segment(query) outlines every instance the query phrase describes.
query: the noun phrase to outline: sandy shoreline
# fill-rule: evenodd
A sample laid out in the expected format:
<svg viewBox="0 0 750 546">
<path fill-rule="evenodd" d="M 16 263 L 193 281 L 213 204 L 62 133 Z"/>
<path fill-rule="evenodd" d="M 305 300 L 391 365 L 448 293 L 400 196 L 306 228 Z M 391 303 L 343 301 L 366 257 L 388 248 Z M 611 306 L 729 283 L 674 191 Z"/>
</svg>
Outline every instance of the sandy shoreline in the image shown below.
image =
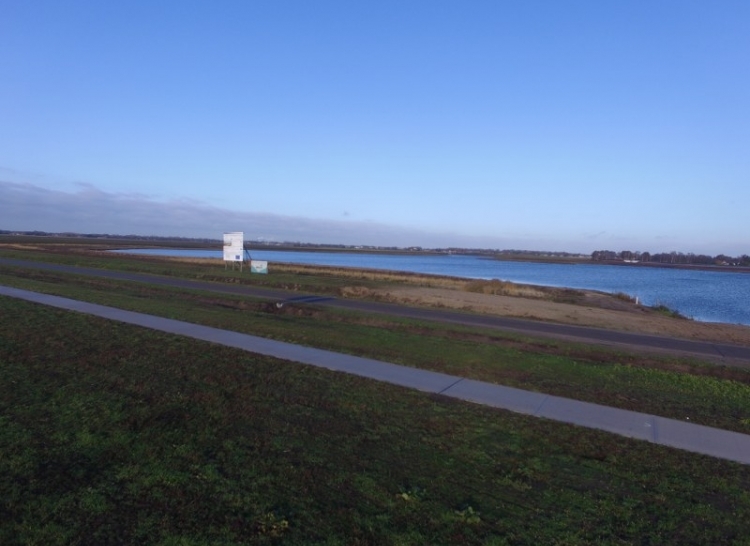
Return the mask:
<svg viewBox="0 0 750 546">
<path fill-rule="evenodd" d="M 275 269 L 283 272 L 328 275 L 351 279 L 352 285 L 340 290 L 341 297 L 361 297 L 396 303 L 464 310 L 473 312 L 630 332 L 750 346 L 750 326 L 733 324 L 704 322 L 668 316 L 653 309 L 611 294 L 589 290 L 555 288 L 494 281 L 475 281 L 459 278 L 376 270 L 285 264 L 274 264 Z"/>
<path fill-rule="evenodd" d="M 272 269 L 279 272 L 331 276 L 352 280 L 351 284 L 339 290 L 339 296 L 347 298 L 365 298 L 410 305 L 440 307 L 481 313 L 630 332 L 750 346 L 750 326 L 732 324 L 703 322 L 666 316 L 652 308 L 643 306 L 611 294 L 588 290 L 556 288 L 500 282 L 499 290 L 507 293 L 498 293 L 497 281 L 471 281 L 466 279 L 390 271 L 278 263 Z M 176 261 L 196 261 L 205 263 L 205 259 L 170 258 Z"/>
<path fill-rule="evenodd" d="M 622 331 L 737 344 L 750 346 L 750 326 L 703 322 L 666 316 L 646 307 L 622 301 L 611 295 L 585 291 L 588 300 L 581 303 L 564 303 L 535 298 L 476 293 L 447 288 L 413 287 L 406 286 L 370 290 L 368 296 L 390 302 L 451 308 L 496 315 L 539 320 Z"/>
<path fill-rule="evenodd" d="M 614 295 L 590 290 L 566 289 L 500 282 L 510 295 L 496 292 L 490 280 L 481 286 L 482 281 L 470 281 L 465 279 L 373 270 L 285 264 L 273 264 L 276 269 L 288 272 L 300 272 L 351 278 L 353 284 L 340 290 L 341 297 L 361 297 L 402 304 L 450 308 L 480 313 L 623 331 L 750 346 L 750 326 L 722 323 L 704 322 L 668 316 L 653 309 Z M 385 281 L 374 289 L 371 281 Z M 369 281 L 359 285 L 356 280 Z M 488 288 L 497 293 L 486 293 Z"/>
</svg>

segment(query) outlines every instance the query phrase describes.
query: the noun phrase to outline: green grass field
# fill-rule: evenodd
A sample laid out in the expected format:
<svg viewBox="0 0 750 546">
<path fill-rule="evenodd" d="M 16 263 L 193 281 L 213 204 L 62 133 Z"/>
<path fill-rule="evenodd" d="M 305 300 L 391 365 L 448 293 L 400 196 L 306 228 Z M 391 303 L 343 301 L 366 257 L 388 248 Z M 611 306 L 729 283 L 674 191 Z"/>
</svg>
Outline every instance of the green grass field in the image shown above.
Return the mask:
<svg viewBox="0 0 750 546">
<path fill-rule="evenodd" d="M 750 509 L 750 471 L 748 467 L 597 432 L 444 399 L 378 383 L 5 298 L 0 298 L 0 416 L 0 494 L 0 544 L 724 544 L 745 541 Z"/>
<path fill-rule="evenodd" d="M 750 527 L 750 467 L 585 429 L 514 414 L 77 314 L 0 297 L 0 544 L 747 544 Z M 292 305 L 282 313 L 252 299 L 2 267 L 1 283 L 461 375 L 749 432 L 748 372 L 674 359 L 655 359 L 567 343 L 536 340 L 500 333 Z M 192 278 L 221 277 L 221 267 L 62 254 L 45 257 L 62 262 L 152 272 L 169 267 L 169 274 Z M 334 287 L 337 279 L 289 274 L 282 282 Z M 17 258 L 46 256 L 17 252 Z"/>
</svg>

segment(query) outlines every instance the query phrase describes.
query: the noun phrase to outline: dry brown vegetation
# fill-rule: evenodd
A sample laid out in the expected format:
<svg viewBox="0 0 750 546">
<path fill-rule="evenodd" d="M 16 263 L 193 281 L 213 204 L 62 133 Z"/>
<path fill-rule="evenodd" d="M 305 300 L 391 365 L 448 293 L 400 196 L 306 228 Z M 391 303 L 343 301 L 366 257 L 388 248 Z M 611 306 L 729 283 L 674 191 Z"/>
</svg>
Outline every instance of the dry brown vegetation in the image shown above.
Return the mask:
<svg viewBox="0 0 750 546">
<path fill-rule="evenodd" d="M 463 278 L 363 269 L 272 263 L 270 273 L 338 278 L 345 283 L 338 290 L 338 296 L 348 298 L 364 298 L 393 303 L 444 308 L 624 331 L 745 345 L 750 345 L 750 326 L 682 320 L 665 314 L 653 308 L 637 304 L 629 296 L 622 294 L 610 294 L 596 291 L 528 285 L 498 280 L 468 280 Z M 198 260 L 181 258 L 177 261 L 198 263 Z"/>
<path fill-rule="evenodd" d="M 637 304 L 625 294 L 609 294 L 595 291 L 527 285 L 497 280 L 468 280 L 463 278 L 377 270 L 276 263 L 271 263 L 269 268 L 268 285 L 295 290 L 326 292 L 345 298 L 364 298 L 393 303 L 444 308 L 624 331 L 745 345 L 750 345 L 750 326 L 680 320 L 655 309 Z M 167 261 L 224 268 L 222 259 L 160 257 L 157 261 Z M 45 245 L 47 251 L 101 256 L 101 252 L 62 245 Z M 15 244 L 0 245 L 7 248 L 23 246 L 39 250 L 43 245 Z M 275 284 L 281 278 L 296 279 L 297 285 Z M 155 257 L 130 257 L 128 258 L 153 262 Z M 309 283 L 299 284 L 299 279 L 309 279 Z M 230 279 L 216 277 L 225 283 Z"/>
</svg>

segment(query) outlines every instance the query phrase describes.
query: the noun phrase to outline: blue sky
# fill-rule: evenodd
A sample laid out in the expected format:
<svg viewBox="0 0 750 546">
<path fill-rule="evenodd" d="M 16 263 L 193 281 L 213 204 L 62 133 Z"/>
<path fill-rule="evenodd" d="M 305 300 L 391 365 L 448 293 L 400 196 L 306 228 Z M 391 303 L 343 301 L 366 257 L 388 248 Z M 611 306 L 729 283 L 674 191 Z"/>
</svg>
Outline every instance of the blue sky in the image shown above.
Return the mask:
<svg viewBox="0 0 750 546">
<path fill-rule="evenodd" d="M 17 1 L 4 1 L 0 21 L 0 228 L 217 237 L 224 231 L 245 231 L 247 238 L 332 243 L 542 249 L 587 252 L 598 249 L 750 254 L 747 207 L 750 197 L 750 1 L 474 1 L 355 2 Z"/>
</svg>

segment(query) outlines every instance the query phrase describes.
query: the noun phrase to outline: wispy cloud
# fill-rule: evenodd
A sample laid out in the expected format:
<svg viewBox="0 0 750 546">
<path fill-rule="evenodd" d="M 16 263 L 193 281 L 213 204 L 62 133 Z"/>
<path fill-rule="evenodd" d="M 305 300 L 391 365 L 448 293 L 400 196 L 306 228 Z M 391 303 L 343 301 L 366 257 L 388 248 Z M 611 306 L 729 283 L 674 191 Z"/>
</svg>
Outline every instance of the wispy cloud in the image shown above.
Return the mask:
<svg viewBox="0 0 750 546">
<path fill-rule="evenodd" d="M 527 235 L 489 234 L 485 236 L 423 230 L 368 221 L 361 221 L 346 217 L 335 220 L 323 220 L 252 211 L 228 210 L 190 199 L 159 200 L 144 194 L 107 192 L 89 183 L 69 184 L 70 190 L 53 189 L 28 182 L 0 181 L 0 230 L 94 233 L 190 237 L 219 239 L 224 231 L 244 231 L 248 240 L 293 241 L 310 243 L 438 248 L 445 247 L 545 250 L 588 252 L 600 248 L 660 251 L 676 249 L 713 254 L 720 252 L 737 255 L 747 252 L 746 246 L 714 243 L 685 248 L 673 238 L 660 235 L 652 236 L 648 241 L 627 239 L 606 231 L 582 235 L 579 240 L 564 240 Z M 12 178 L 11 169 L 3 169 L 6 177 Z"/>
<path fill-rule="evenodd" d="M 0 181 L 0 229 L 60 232 L 97 233 L 217 238 L 225 231 L 244 231 L 248 239 L 361 245 L 406 246 L 418 245 L 427 247 L 456 246 L 500 248 L 512 243 L 501 239 L 463 236 L 446 233 L 434 233 L 373 222 L 346 220 L 322 220 L 250 211 L 244 212 L 229 210 L 190 200 L 175 200 L 159 201 L 144 195 L 106 192 L 90 184 L 78 183 L 75 191 L 64 191 L 41 187 L 33 184 Z"/>
</svg>

